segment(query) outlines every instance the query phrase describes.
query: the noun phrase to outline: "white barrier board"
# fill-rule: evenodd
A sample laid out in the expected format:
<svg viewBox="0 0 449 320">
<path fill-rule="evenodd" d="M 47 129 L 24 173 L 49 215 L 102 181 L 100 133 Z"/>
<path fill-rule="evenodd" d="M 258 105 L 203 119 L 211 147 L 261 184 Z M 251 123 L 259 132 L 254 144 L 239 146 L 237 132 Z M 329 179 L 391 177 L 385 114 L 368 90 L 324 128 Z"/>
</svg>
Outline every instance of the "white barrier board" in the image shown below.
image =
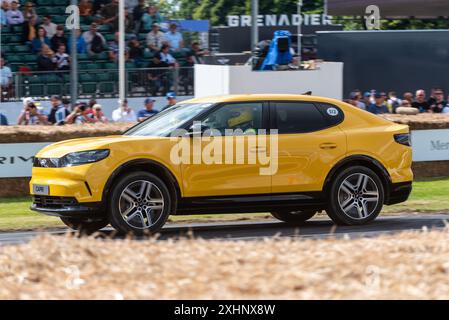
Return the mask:
<svg viewBox="0 0 449 320">
<path fill-rule="evenodd" d="M 412 131 L 413 160 L 413 161 L 417 162 L 424 161 L 442 161 L 449 160 L 449 129 L 437 129 L 433 130 L 420 130 Z"/>
<path fill-rule="evenodd" d="M 0 178 L 27 177 L 31 177 L 32 160 L 34 155 L 41 149 L 51 143 L 26 143 L 4 144 L 0 144 Z M 428 161 L 449 161 L 449 129 L 441 129 L 437 130 L 422 130 L 412 131 L 413 162 Z"/>
<path fill-rule="evenodd" d="M 51 143 L 47 142 L 45 143 L 22 143 L 4 144 L 0 144 L 0 178 L 30 177 L 32 168 L 33 158 L 38 151 Z"/>
</svg>

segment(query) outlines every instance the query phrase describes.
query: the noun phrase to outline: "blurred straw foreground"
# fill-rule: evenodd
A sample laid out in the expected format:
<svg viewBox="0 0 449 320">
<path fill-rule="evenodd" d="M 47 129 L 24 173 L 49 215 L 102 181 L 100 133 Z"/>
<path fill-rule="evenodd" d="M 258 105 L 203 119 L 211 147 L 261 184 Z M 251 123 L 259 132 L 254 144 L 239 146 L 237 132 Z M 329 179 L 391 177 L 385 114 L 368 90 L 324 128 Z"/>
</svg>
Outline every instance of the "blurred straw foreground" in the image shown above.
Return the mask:
<svg viewBox="0 0 449 320">
<path fill-rule="evenodd" d="M 137 241 L 129 240 L 119 241 L 84 238 L 43 236 L 23 245 L 0 247 L 0 299 L 247 299 L 449 299 L 449 230 L 425 232 L 410 232 L 376 238 L 311 240 L 269 239 L 258 241 L 210 241 L 195 239 L 160 241 L 153 240 Z"/>
</svg>

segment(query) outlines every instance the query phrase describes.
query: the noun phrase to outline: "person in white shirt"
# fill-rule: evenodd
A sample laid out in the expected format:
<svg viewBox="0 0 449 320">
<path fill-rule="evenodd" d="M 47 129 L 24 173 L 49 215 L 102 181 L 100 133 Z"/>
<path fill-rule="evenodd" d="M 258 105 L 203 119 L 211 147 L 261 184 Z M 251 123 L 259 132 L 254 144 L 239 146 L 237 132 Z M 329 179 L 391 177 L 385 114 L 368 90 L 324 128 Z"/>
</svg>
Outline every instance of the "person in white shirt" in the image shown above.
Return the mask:
<svg viewBox="0 0 449 320">
<path fill-rule="evenodd" d="M 164 33 L 160 31 L 160 25 L 156 23 L 152 24 L 152 29 L 148 34 L 146 38 L 147 47 L 152 51 L 155 52 L 159 51 L 166 40 L 165 39 Z"/>
<path fill-rule="evenodd" d="M 181 33 L 177 31 L 177 26 L 175 23 L 171 23 L 169 31 L 164 35 L 166 40 L 170 46 L 171 50 L 175 51 L 179 51 L 183 48 L 184 44 L 182 35 Z"/>
<path fill-rule="evenodd" d="M 134 110 L 129 107 L 128 102 L 127 100 L 124 100 L 123 104 L 118 108 L 113 111 L 112 116 L 112 120 L 115 122 L 136 122 L 137 120 L 136 114 L 135 114 Z"/>
<path fill-rule="evenodd" d="M 51 22 L 51 16 L 45 16 L 43 19 L 43 23 L 41 26 L 46 30 L 46 34 L 49 39 L 53 38 L 53 37 L 57 32 L 57 26 L 56 24 Z"/>
<path fill-rule="evenodd" d="M 69 70 L 70 68 L 70 57 L 66 52 L 66 46 L 62 44 L 58 47 L 58 52 L 54 55 L 53 59 L 53 63 L 55 63 L 57 67 L 57 70 Z"/>
<path fill-rule="evenodd" d="M 159 53 L 160 59 L 163 63 L 164 62 L 170 66 L 174 66 L 177 65 L 177 61 L 176 60 L 169 52 L 169 48 L 170 48 L 168 44 L 164 44 L 161 48 L 160 52 Z"/>
<path fill-rule="evenodd" d="M 6 16 L 7 22 L 9 25 L 15 25 L 22 24 L 24 21 L 23 13 L 19 10 L 18 9 L 18 4 L 16 1 L 12 1 L 11 4 L 11 9 L 6 12 Z"/>
</svg>

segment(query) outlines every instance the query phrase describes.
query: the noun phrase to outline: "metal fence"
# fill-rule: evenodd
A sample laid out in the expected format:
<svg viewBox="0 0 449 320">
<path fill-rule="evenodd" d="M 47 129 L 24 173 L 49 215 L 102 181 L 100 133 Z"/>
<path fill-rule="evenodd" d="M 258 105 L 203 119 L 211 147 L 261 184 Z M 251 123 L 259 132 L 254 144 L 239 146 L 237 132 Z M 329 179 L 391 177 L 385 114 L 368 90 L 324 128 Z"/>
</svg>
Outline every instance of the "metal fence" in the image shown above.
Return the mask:
<svg viewBox="0 0 449 320">
<path fill-rule="evenodd" d="M 132 97 L 155 96 L 165 95 L 169 91 L 174 91 L 178 95 L 193 95 L 194 87 L 194 71 L 193 67 L 176 67 L 171 68 L 130 68 L 126 70 L 127 96 Z M 50 72 L 34 71 L 28 72 L 17 72 L 13 74 L 13 84 L 9 90 L 3 90 L 2 95 L 2 101 L 17 101 L 24 97 L 45 98 L 53 95 L 70 96 L 70 71 L 54 71 Z M 88 98 L 113 98 L 118 97 L 118 82 L 119 72 L 117 68 L 113 69 L 87 69 L 78 71 L 78 97 L 83 99 Z"/>
</svg>

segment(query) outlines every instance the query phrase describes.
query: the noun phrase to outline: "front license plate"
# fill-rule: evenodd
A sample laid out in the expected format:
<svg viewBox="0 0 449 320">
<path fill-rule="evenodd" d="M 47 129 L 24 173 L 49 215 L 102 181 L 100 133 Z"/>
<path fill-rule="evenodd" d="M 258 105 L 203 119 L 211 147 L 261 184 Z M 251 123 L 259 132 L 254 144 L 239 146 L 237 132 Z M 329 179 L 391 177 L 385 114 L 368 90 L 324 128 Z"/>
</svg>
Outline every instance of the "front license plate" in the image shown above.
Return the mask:
<svg viewBox="0 0 449 320">
<path fill-rule="evenodd" d="M 38 195 L 49 195 L 49 186 L 47 185 L 43 185 L 33 184 L 33 194 Z"/>
</svg>

